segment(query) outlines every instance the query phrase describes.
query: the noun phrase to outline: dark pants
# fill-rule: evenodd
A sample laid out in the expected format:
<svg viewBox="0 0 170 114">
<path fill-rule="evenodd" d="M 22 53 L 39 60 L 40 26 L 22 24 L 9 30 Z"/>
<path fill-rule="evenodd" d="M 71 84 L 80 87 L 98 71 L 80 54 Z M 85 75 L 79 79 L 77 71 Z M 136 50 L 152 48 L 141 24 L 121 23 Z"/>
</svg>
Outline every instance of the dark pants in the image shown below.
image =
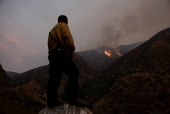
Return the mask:
<svg viewBox="0 0 170 114">
<path fill-rule="evenodd" d="M 50 75 L 47 87 L 47 102 L 48 106 L 55 106 L 57 105 L 57 101 L 58 93 L 57 95 L 58 88 L 60 84 L 62 73 L 63 72 L 68 76 L 68 80 L 69 82 L 68 87 L 68 91 L 67 100 L 69 104 L 75 104 L 75 101 L 78 97 L 78 90 L 79 92 L 78 86 L 78 82 L 79 72 L 74 61 L 73 61 L 71 57 L 70 57 L 65 53 L 58 53 L 54 51 L 55 52 L 50 53 L 48 57 L 50 65 L 49 73 Z"/>
</svg>

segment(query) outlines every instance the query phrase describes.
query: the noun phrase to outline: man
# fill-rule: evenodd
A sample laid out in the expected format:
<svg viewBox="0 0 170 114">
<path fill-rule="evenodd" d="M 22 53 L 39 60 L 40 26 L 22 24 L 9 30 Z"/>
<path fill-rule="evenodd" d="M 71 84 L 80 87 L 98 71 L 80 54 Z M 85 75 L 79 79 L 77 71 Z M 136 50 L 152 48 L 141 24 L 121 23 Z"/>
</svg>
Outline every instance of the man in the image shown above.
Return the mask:
<svg viewBox="0 0 170 114">
<path fill-rule="evenodd" d="M 78 90 L 79 92 L 78 86 L 78 82 L 79 72 L 73 59 L 75 48 L 73 39 L 68 26 L 68 20 L 66 16 L 62 15 L 58 17 L 58 24 L 55 25 L 49 33 L 48 40 L 49 57 L 48 55 L 49 63 L 50 67 L 49 72 L 50 75 L 47 87 L 47 103 L 49 108 L 52 108 L 62 104 L 62 102 L 57 93 L 58 88 L 60 84 L 62 73 L 63 71 L 68 77 L 69 84 L 68 87 L 69 87 L 68 90 L 67 100 L 70 105 L 85 106 L 83 102 L 78 98 Z"/>
</svg>

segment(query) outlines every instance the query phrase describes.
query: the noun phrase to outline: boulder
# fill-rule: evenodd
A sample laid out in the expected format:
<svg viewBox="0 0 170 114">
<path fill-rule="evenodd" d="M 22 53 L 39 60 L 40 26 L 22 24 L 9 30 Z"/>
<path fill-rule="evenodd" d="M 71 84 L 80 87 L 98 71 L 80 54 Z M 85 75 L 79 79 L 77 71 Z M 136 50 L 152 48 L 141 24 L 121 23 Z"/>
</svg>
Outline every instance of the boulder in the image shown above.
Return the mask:
<svg viewBox="0 0 170 114">
<path fill-rule="evenodd" d="M 92 113 L 88 108 L 84 107 L 80 107 L 72 106 L 68 104 L 64 104 L 62 105 L 61 105 L 57 107 L 55 107 L 52 109 L 47 108 L 47 107 L 43 109 L 38 113 L 40 114 L 92 114 Z"/>
</svg>

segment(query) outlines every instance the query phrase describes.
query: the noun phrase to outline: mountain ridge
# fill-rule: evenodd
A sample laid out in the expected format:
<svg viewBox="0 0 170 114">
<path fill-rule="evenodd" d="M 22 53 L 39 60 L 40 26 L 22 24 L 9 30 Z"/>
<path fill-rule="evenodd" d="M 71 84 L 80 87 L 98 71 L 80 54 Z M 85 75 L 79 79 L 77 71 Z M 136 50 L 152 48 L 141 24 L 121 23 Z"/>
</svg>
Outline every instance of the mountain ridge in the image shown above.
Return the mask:
<svg viewBox="0 0 170 114">
<path fill-rule="evenodd" d="M 170 65 L 169 67 L 170 61 L 170 28 L 161 31 L 156 34 L 143 44 L 123 56 L 115 61 L 113 63 L 105 72 L 108 77 L 107 81 L 104 84 L 110 83 L 109 89 L 101 99 L 93 105 L 93 110 L 94 114 L 101 113 L 170 113 L 170 109 L 167 107 L 170 107 L 170 89 L 169 91 L 170 85 Z"/>
<path fill-rule="evenodd" d="M 14 77 L 16 75 L 20 73 L 10 71 L 6 71 L 7 76 L 10 78 Z"/>
<path fill-rule="evenodd" d="M 139 42 L 127 45 L 122 45 L 118 47 L 114 48 L 108 47 L 99 47 L 95 49 L 91 50 L 90 50 L 79 52 L 78 53 L 88 64 L 99 71 L 103 72 L 105 70 L 110 66 L 112 62 L 123 55 L 127 53 L 138 46 L 144 43 L 146 41 L 141 41 L 143 42 Z M 108 55 L 106 54 L 110 54 L 110 56 Z"/>
<path fill-rule="evenodd" d="M 8 76 L 7 75 L 5 71 L 2 67 L 0 63 L 0 88 L 6 88 L 13 87 L 12 82 Z"/>
</svg>

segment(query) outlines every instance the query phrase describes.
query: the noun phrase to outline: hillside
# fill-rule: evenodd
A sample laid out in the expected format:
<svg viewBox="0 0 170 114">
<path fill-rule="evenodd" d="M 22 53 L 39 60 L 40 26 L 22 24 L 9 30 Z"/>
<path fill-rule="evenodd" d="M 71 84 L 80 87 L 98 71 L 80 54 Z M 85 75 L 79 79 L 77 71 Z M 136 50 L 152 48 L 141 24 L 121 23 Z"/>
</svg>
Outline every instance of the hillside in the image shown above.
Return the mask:
<svg viewBox="0 0 170 114">
<path fill-rule="evenodd" d="M 35 80 L 37 79 L 32 79 L 30 80 L 29 80 L 21 85 L 17 87 L 17 89 L 18 93 L 22 96 L 26 95 L 35 100 L 40 102 L 45 106 L 47 106 L 46 99 L 47 94 L 46 96 L 46 90 L 43 86 L 40 81 Z"/>
<path fill-rule="evenodd" d="M 11 78 L 18 74 L 18 73 L 10 71 L 6 71 L 7 76 L 10 78 Z"/>
<path fill-rule="evenodd" d="M 170 47 L 170 27 L 158 33 L 142 45 L 131 51 L 115 61 L 105 72 L 105 76 L 108 76 L 105 81 L 100 83 L 104 85 L 110 83 L 109 89 L 110 88 L 107 92 L 98 102 L 93 105 L 93 111 L 95 114 L 102 113 L 100 114 L 109 113 L 134 113 L 132 114 L 141 113 L 170 113 L 170 89 L 169 91 L 170 85 Z"/>
<path fill-rule="evenodd" d="M 100 71 L 104 71 L 105 70 L 110 66 L 113 61 L 125 54 L 132 50 L 138 46 L 144 43 L 144 41 L 142 42 L 140 42 L 128 45 L 122 45 L 116 48 L 104 47 L 100 47 L 93 50 L 84 51 L 82 52 L 78 52 L 79 55 L 91 66 Z M 106 54 L 106 52 L 110 54 L 111 54 L 110 57 Z"/>
<path fill-rule="evenodd" d="M 20 93 L 17 88 L 14 88 L 13 84 L 12 86 L 12 81 L 8 78 L 5 69 L 4 71 L 1 65 L 0 66 L 0 114 L 30 114 L 37 114 L 40 110 L 40 109 L 44 107 L 44 105 L 40 102 L 36 100 L 32 99 L 32 97 L 28 96 L 25 94 L 20 94 Z"/>
<path fill-rule="evenodd" d="M 145 41 L 141 41 L 143 42 L 139 42 L 127 45 L 122 45 L 118 47 L 119 50 L 122 55 L 123 55 L 134 49 L 139 46 L 143 44 Z"/>
<path fill-rule="evenodd" d="M 19 85 L 24 83 L 25 82 L 26 82 L 31 79 L 36 79 L 42 82 L 43 83 L 47 83 L 49 75 L 48 73 L 49 67 L 50 66 L 47 65 L 43 66 L 29 70 L 29 71 L 19 74 L 14 77 L 11 78 L 14 85 L 18 86 Z"/>
<path fill-rule="evenodd" d="M 0 88 L 6 88 L 13 87 L 11 80 L 8 78 L 6 73 L 5 70 L 4 71 L 2 67 L 0 63 Z"/>
<path fill-rule="evenodd" d="M 104 53 L 104 51 L 101 52 L 93 50 L 89 50 L 89 51 L 78 52 L 79 55 L 91 66 L 100 71 L 106 70 L 104 69 L 107 68 L 113 61 L 119 57 L 114 51 L 113 53 L 112 51 L 112 56 L 110 57 Z M 114 53 L 115 56 L 113 56 Z"/>
</svg>

